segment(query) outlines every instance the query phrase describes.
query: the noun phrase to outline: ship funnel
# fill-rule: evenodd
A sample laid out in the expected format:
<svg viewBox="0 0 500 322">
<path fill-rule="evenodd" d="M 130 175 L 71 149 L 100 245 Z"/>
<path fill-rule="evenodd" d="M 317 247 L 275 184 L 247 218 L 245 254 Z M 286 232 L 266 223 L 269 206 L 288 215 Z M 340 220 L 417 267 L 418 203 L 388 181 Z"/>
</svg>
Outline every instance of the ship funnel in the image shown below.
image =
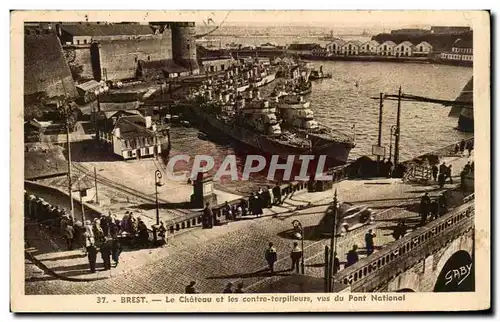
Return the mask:
<svg viewBox="0 0 500 322">
<path fill-rule="evenodd" d="M 304 97 L 303 96 L 299 96 L 299 102 L 304 102 Z"/>
<path fill-rule="evenodd" d="M 250 101 L 253 97 L 253 92 L 254 91 L 250 90 L 248 92 L 248 99 L 250 99 Z"/>
</svg>

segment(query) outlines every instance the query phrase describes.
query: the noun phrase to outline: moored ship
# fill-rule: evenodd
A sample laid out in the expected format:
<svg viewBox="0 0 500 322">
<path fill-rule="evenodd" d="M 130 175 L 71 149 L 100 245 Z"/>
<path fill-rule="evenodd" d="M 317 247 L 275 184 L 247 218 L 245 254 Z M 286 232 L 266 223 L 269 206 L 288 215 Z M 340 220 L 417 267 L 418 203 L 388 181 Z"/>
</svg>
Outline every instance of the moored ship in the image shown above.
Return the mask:
<svg viewBox="0 0 500 322">
<path fill-rule="evenodd" d="M 212 90 L 209 86 L 206 90 L 196 93 L 192 98 L 191 110 L 200 122 L 238 141 L 268 154 L 276 155 L 285 160 L 291 155 L 305 155 L 326 156 L 327 165 L 331 166 L 345 163 L 354 144 L 353 140 L 349 137 L 340 133 L 335 138 L 332 134 L 334 131 L 323 126 L 318 125 L 316 121 L 307 119 L 305 124 L 316 125 L 307 127 L 295 126 L 282 118 L 282 113 L 277 111 L 285 108 L 276 101 L 271 101 L 260 97 L 260 92 L 255 89 L 246 92 L 247 98 L 243 97 L 241 93 L 217 91 L 214 99 Z M 301 159 L 295 158 L 296 163 Z"/>
</svg>

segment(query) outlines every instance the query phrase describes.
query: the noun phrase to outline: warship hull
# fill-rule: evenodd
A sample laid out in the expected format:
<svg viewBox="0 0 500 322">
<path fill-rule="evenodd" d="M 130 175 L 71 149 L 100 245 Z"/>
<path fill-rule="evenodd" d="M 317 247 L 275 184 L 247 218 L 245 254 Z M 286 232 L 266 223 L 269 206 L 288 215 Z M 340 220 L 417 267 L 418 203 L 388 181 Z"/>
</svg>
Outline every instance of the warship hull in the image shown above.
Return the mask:
<svg viewBox="0 0 500 322">
<path fill-rule="evenodd" d="M 317 155 L 316 162 L 322 154 L 327 157 L 326 166 L 334 166 L 346 163 L 350 151 L 353 147 L 352 144 L 341 142 L 331 142 L 326 143 L 318 142 L 310 146 L 302 146 L 284 141 L 271 136 L 258 133 L 229 121 L 219 118 L 214 115 L 204 112 L 200 106 L 192 106 L 191 109 L 198 122 L 203 125 L 204 130 L 223 134 L 235 140 L 269 155 L 278 155 L 281 159 L 286 160 L 288 156 L 293 155 L 297 156 L 302 155 Z M 300 159 L 296 157 L 294 162 L 301 163 Z"/>
</svg>

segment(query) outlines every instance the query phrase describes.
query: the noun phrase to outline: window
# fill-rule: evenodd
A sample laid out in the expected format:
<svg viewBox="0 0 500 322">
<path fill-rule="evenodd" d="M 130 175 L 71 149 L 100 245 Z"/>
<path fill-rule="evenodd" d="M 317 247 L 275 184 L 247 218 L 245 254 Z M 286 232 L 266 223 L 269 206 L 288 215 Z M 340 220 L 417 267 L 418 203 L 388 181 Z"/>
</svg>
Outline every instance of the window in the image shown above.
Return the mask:
<svg viewBox="0 0 500 322">
<path fill-rule="evenodd" d="M 148 54 L 147 60 L 150 61 L 150 56 Z"/>
<path fill-rule="evenodd" d="M 76 40 L 76 43 L 79 44 L 80 44 L 80 40 Z"/>
<path fill-rule="evenodd" d="M 137 62 L 138 61 L 138 57 L 136 56 L 135 58 L 135 62 Z"/>
<path fill-rule="evenodd" d="M 87 44 L 87 39 L 84 39 L 84 44 Z"/>
<path fill-rule="evenodd" d="M 87 190 L 86 189 L 82 189 L 81 191 L 80 189 L 80 196 L 82 197 L 86 197 L 87 195 Z"/>
</svg>

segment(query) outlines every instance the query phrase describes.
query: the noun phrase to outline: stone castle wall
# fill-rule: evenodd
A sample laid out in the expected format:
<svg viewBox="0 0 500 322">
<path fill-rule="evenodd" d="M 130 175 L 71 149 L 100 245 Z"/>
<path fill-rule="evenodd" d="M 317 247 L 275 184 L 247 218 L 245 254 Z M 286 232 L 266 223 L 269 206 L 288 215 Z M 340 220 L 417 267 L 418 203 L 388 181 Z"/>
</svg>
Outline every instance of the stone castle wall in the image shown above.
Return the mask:
<svg viewBox="0 0 500 322">
<path fill-rule="evenodd" d="M 139 60 L 148 61 L 154 61 L 159 60 L 172 59 L 172 39 L 170 31 L 168 29 L 165 33 L 146 39 L 123 40 L 99 41 L 99 59 L 98 59 L 100 74 L 96 79 L 116 80 L 120 79 L 135 78 Z"/>
<path fill-rule="evenodd" d="M 63 95 L 71 96 L 73 97 L 77 95 L 75 84 L 73 79 L 60 42 L 55 34 L 42 34 L 38 35 L 25 35 L 24 52 L 24 94 L 27 95 L 39 92 L 46 92 L 48 97 Z"/>
</svg>

